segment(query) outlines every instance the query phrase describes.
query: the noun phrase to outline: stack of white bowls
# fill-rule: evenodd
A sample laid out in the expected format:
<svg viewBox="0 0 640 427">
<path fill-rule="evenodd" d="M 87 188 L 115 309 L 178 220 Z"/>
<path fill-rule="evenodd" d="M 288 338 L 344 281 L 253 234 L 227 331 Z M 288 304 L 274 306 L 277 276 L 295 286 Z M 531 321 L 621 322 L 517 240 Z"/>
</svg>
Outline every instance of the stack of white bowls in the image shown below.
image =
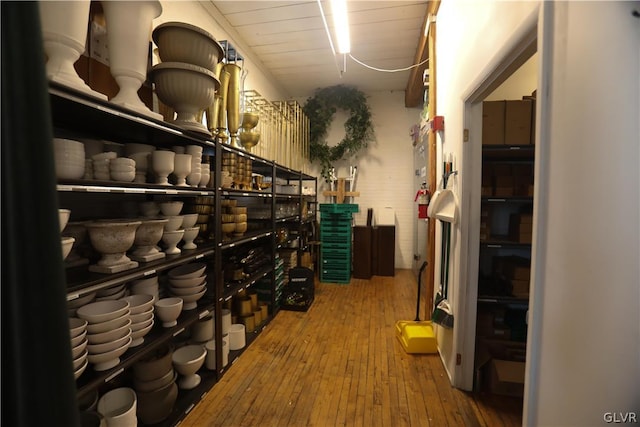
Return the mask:
<svg viewBox="0 0 640 427">
<path fill-rule="evenodd" d="M 122 298 L 126 295 L 126 284 L 123 283 L 105 288 L 96 291 L 96 296 L 95 301 L 116 300 Z"/>
<path fill-rule="evenodd" d="M 185 214 L 181 216 L 183 217 L 182 228 L 184 229 L 184 233 L 182 239 L 184 243 L 182 248 L 188 250 L 196 249 L 198 247 L 194 242 L 199 233 L 200 227 L 195 225 L 198 219 L 198 213 L 193 213 L 191 214 Z"/>
<path fill-rule="evenodd" d="M 53 142 L 54 148 L 54 155 L 56 175 L 58 179 L 80 179 L 84 177 L 85 171 L 85 158 L 84 143 L 77 141 L 68 139 L 54 138 Z"/>
<path fill-rule="evenodd" d="M 132 341 L 131 334 L 131 324 L 129 302 L 121 299 L 92 302 L 77 309 L 77 316 L 87 321 L 88 359 L 96 371 L 104 371 L 117 366 L 120 362 L 120 357 L 129 347 Z"/>
<path fill-rule="evenodd" d="M 229 337 L 229 350 L 239 350 L 245 347 L 246 343 L 245 324 L 232 324 L 230 328 Z"/>
<path fill-rule="evenodd" d="M 141 183 L 147 182 L 147 175 L 149 170 L 151 154 L 156 148 L 152 145 L 136 143 L 124 143 L 124 150 L 127 157 L 135 161 L 135 177 L 134 182 Z"/>
<path fill-rule="evenodd" d="M 125 157 L 119 157 L 114 159 L 110 160 L 109 164 L 110 172 L 110 178 L 115 181 L 126 182 L 131 182 L 135 179 L 136 173 L 136 162 L 132 159 Z"/>
<path fill-rule="evenodd" d="M 75 317 L 76 315 L 77 309 L 81 307 L 94 301 L 96 297 L 96 293 L 97 292 L 93 291 L 78 297 L 78 298 L 68 301 L 67 300 L 68 316 L 71 317 Z"/>
<path fill-rule="evenodd" d="M 207 162 L 202 162 L 200 167 L 201 171 L 201 179 L 199 185 L 199 187 L 208 187 L 209 185 L 210 180 L 211 176 L 210 164 Z"/>
<path fill-rule="evenodd" d="M 173 409 L 178 393 L 178 388 L 176 383 L 177 375 L 173 368 L 172 361 L 173 348 L 166 345 L 160 347 L 134 364 L 132 368 L 133 374 L 133 384 L 138 396 L 138 408 L 137 413 L 139 420 L 145 424 L 156 424 L 166 419 Z"/>
<path fill-rule="evenodd" d="M 181 241 L 184 235 L 184 229 L 181 228 L 183 223 L 184 218 L 180 215 L 183 205 L 183 201 L 169 201 L 167 202 L 160 202 L 159 205 L 161 211 L 164 218 L 169 220 L 167 224 L 164 225 L 164 231 L 162 239 L 163 243 L 168 247 L 164 250 L 166 254 L 178 254 L 182 252 L 177 248 L 177 244 Z"/>
<path fill-rule="evenodd" d="M 110 168 L 110 164 L 111 160 L 117 158 L 117 153 L 112 151 L 108 152 L 103 152 L 92 156 L 93 166 L 93 175 L 96 180 L 111 180 Z"/>
<path fill-rule="evenodd" d="M 138 279 L 130 282 L 130 291 L 132 295 L 138 295 L 143 294 L 150 295 L 154 298 L 154 302 L 159 299 L 159 287 L 158 276 L 154 275 L 143 279 Z"/>
<path fill-rule="evenodd" d="M 62 250 L 63 260 L 67 258 L 72 248 L 76 238 L 69 236 L 61 236 L 61 246 Z M 68 222 L 70 215 L 71 211 L 67 209 L 59 209 L 59 220 L 60 232 L 62 233 Z"/>
<path fill-rule="evenodd" d="M 131 335 L 132 341 L 129 347 L 134 347 L 143 344 L 144 340 L 144 336 L 148 334 L 154 325 L 154 296 L 146 294 L 141 294 L 137 295 L 132 295 L 122 298 L 129 303 L 131 324 Z"/>
<path fill-rule="evenodd" d="M 197 301 L 205 294 L 207 289 L 206 284 L 206 276 L 205 272 L 206 266 L 204 263 L 191 263 L 179 266 L 169 271 L 168 276 L 169 284 L 168 289 L 171 295 L 181 298 L 183 301 L 183 310 L 191 310 L 197 308 Z"/>
<path fill-rule="evenodd" d="M 192 158 L 191 163 L 191 171 L 187 178 L 187 182 L 190 186 L 194 187 L 198 187 L 200 183 L 201 177 L 201 167 L 202 161 L 203 147 L 196 145 L 188 145 L 185 149 L 186 154 L 191 154 Z"/>
<path fill-rule="evenodd" d="M 70 337 L 72 352 L 74 375 L 76 380 L 85 370 L 88 364 L 87 355 L 88 357 L 88 352 L 86 348 L 88 343 L 86 336 L 87 332 L 86 328 L 88 323 L 86 320 L 70 316 L 69 321 Z"/>
</svg>

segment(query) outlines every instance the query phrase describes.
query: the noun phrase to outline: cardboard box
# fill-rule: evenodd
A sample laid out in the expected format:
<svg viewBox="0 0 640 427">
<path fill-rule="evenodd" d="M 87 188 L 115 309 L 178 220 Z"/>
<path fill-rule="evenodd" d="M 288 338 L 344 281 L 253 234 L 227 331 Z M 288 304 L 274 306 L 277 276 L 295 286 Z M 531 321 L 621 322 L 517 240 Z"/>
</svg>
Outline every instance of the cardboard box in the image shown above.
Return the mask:
<svg viewBox="0 0 640 427">
<path fill-rule="evenodd" d="M 505 101 L 483 101 L 482 124 L 482 145 L 503 145 L 505 142 Z"/>
<path fill-rule="evenodd" d="M 534 145 L 535 143 L 535 135 L 536 113 L 536 96 L 535 98 L 536 91 L 534 91 L 532 95 L 533 96 L 525 96 L 524 95 L 523 100 L 529 100 L 532 102 L 531 115 L 531 127 L 530 144 Z"/>
<path fill-rule="evenodd" d="M 490 375 L 489 382 L 491 392 L 495 394 L 522 397 L 524 390 L 525 363 L 521 362 L 493 359 L 490 365 Z"/>
<path fill-rule="evenodd" d="M 529 281 L 530 279 L 531 272 L 529 266 L 518 265 L 514 267 L 513 271 L 512 278 L 516 280 L 524 280 Z"/>
<path fill-rule="evenodd" d="M 511 280 L 512 288 L 512 296 L 520 298 L 528 298 L 529 294 L 530 286 L 530 280 L 518 280 L 514 279 Z"/>
<path fill-rule="evenodd" d="M 521 232 L 519 235 L 518 241 L 519 243 L 528 244 L 532 244 L 532 233 L 525 233 Z"/>
<path fill-rule="evenodd" d="M 526 145 L 530 144 L 531 138 L 531 112 L 532 104 L 531 100 L 507 100 L 505 108 L 505 120 L 504 143 L 508 145 Z"/>
<path fill-rule="evenodd" d="M 494 191 L 494 195 L 498 197 L 506 197 L 513 196 L 514 192 L 514 188 L 511 186 L 509 187 L 496 187 Z"/>
</svg>

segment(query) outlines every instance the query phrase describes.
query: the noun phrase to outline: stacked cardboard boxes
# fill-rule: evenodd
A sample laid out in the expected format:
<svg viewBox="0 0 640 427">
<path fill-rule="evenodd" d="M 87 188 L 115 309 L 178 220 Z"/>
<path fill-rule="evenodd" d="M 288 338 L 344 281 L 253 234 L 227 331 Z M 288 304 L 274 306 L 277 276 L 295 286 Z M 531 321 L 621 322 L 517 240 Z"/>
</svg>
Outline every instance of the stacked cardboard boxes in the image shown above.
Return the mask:
<svg viewBox="0 0 640 427">
<path fill-rule="evenodd" d="M 515 214 L 511 214 L 509 224 L 509 234 L 510 240 L 520 243 L 531 244 L 532 242 L 532 214 L 528 213 L 519 213 Z"/>
<path fill-rule="evenodd" d="M 511 100 L 487 101 L 483 102 L 483 110 L 482 141 L 483 145 L 526 145 L 535 143 L 535 90 L 531 96 L 525 96 L 520 100 Z"/>
</svg>

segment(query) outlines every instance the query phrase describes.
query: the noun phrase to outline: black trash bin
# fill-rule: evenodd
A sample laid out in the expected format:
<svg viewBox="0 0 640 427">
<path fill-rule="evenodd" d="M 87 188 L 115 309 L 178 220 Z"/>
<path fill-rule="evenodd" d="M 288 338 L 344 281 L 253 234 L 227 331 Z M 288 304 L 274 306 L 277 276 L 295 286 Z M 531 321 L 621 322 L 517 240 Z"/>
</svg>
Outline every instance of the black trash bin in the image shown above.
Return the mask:
<svg viewBox="0 0 640 427">
<path fill-rule="evenodd" d="M 296 267 L 289 270 L 289 280 L 286 286 L 284 286 L 282 296 L 282 309 L 296 311 L 307 311 L 311 305 L 314 299 L 314 273 L 311 269 L 303 267 Z"/>
</svg>

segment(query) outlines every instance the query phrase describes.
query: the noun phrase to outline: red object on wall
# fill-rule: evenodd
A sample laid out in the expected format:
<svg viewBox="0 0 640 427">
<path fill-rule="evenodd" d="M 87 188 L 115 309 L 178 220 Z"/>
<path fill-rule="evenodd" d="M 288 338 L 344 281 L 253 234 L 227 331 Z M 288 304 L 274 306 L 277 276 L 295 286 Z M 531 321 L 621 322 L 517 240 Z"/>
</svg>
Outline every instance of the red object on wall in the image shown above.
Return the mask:
<svg viewBox="0 0 640 427">
<path fill-rule="evenodd" d="M 434 116 L 434 117 L 431 121 L 431 129 L 435 131 L 444 131 L 444 117 L 442 116 Z"/>
<path fill-rule="evenodd" d="M 428 213 L 428 205 L 424 204 L 419 204 L 418 209 L 419 209 L 418 214 L 418 218 L 420 219 L 424 219 L 428 218 L 427 211 Z"/>
</svg>

